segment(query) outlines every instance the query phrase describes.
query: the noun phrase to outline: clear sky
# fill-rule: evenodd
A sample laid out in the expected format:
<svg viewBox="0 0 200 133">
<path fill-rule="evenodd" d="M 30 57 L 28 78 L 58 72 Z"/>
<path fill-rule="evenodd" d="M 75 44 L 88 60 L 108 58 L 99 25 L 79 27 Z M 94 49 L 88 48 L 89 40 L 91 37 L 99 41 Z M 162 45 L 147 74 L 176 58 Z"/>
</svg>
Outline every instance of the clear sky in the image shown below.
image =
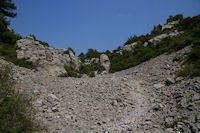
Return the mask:
<svg viewBox="0 0 200 133">
<path fill-rule="evenodd" d="M 184 15 L 184 17 L 200 15 L 200 0 L 13 0 L 17 7 L 17 17 L 11 20 L 11 27 L 18 33 L 24 37 L 30 34 L 34 34 L 38 39 L 47 42 L 52 46 L 58 48 L 65 48 L 72 47 L 76 53 L 85 52 L 90 48 L 96 49 L 101 52 L 107 50 L 112 50 L 123 44 L 130 36 L 150 33 L 153 28 L 153 26 L 161 23 L 165 23 L 167 18 L 171 15 L 175 15 L 180 13 Z"/>
</svg>

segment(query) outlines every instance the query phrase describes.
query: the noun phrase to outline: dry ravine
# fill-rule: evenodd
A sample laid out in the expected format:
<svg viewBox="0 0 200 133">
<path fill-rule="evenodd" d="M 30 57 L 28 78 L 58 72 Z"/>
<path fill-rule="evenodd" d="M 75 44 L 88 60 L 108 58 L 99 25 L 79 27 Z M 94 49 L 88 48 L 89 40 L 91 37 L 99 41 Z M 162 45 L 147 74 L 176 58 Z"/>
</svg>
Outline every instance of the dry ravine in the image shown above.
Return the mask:
<svg viewBox="0 0 200 133">
<path fill-rule="evenodd" d="M 36 71 L 18 67 L 13 65 L 15 79 L 17 79 L 18 85 L 22 89 L 27 91 L 35 96 L 34 106 L 38 111 L 37 118 L 41 120 L 47 125 L 49 133 L 180 133 L 178 132 L 195 133 L 200 132 L 200 78 L 198 77 L 191 79 L 176 78 L 175 74 L 176 70 L 181 69 L 180 62 L 173 61 L 174 58 L 181 57 L 191 48 L 186 46 L 185 48 L 177 52 L 163 54 L 154 59 L 150 60 L 132 68 L 111 74 L 99 75 L 93 78 L 86 77 L 78 78 L 61 78 L 49 75 L 47 73 L 40 71 Z"/>
</svg>

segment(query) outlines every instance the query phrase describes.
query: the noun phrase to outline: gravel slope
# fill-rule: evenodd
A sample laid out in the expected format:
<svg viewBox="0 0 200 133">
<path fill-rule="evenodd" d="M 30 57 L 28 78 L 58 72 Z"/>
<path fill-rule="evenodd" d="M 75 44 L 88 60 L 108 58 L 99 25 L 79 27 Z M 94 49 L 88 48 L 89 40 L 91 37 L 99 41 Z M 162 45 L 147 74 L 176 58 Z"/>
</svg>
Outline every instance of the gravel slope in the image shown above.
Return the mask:
<svg viewBox="0 0 200 133">
<path fill-rule="evenodd" d="M 38 118 L 43 120 L 49 128 L 47 132 L 52 133 L 122 133 L 144 133 L 142 132 L 151 133 L 161 133 L 170 132 L 168 133 L 185 132 L 200 132 L 200 78 L 187 79 L 175 78 L 175 71 L 181 68 L 180 63 L 176 62 L 173 62 L 173 59 L 179 57 L 184 57 L 184 53 L 188 51 L 191 47 L 187 47 L 177 52 L 168 54 L 164 54 L 156 58 L 143 63 L 135 67 L 111 74 L 99 75 L 94 78 L 83 77 L 79 79 L 73 78 L 61 78 L 50 76 L 45 73 L 33 71 L 26 69 L 14 66 L 15 77 L 18 82 L 18 86 L 30 94 L 34 95 L 35 97 L 34 105 L 38 111 L 37 116 Z M 184 118 L 187 117 L 187 120 L 181 120 L 176 118 Z M 170 123 L 174 123 L 173 127 L 169 128 Z"/>
</svg>

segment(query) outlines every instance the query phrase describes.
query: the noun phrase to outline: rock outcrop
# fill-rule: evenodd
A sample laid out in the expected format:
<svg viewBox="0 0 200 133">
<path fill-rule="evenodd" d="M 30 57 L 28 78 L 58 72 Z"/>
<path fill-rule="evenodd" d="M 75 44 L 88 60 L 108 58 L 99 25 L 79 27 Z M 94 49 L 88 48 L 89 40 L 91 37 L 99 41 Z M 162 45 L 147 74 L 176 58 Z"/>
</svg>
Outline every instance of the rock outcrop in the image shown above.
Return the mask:
<svg viewBox="0 0 200 133">
<path fill-rule="evenodd" d="M 162 40 L 168 37 L 172 37 L 177 36 L 184 33 L 183 31 L 179 32 L 176 30 L 175 31 L 168 34 L 161 34 L 157 36 L 154 37 L 147 42 L 144 43 L 144 46 L 147 46 L 152 44 L 155 45 Z"/>
<path fill-rule="evenodd" d="M 183 33 L 183 31 L 179 32 L 176 29 L 175 31 L 168 34 L 161 34 L 157 36 L 154 37 L 143 44 L 145 47 L 152 44 L 155 45 L 162 40 L 168 37 L 173 37 Z M 166 29 L 170 29 L 172 28 L 180 22 L 178 21 L 171 21 L 173 22 L 169 22 L 166 24 L 160 24 L 156 26 L 154 26 L 154 28 L 152 32 L 152 34 L 159 32 L 160 32 Z M 120 47 L 117 51 L 116 53 L 123 54 L 123 51 L 128 51 L 133 50 L 138 43 L 136 42 L 133 43 L 124 45 L 125 46 L 120 46 Z"/>
<path fill-rule="evenodd" d="M 76 69 L 79 69 L 80 63 L 79 59 L 74 55 L 72 51 L 69 51 L 69 54 L 66 54 L 64 49 L 58 49 L 51 47 L 45 46 L 41 44 L 37 41 L 35 41 L 33 37 L 29 36 L 26 38 L 18 40 L 16 44 L 17 48 L 16 53 L 17 51 L 17 58 L 22 59 L 33 62 L 37 70 L 44 71 L 48 72 L 49 74 L 56 75 L 63 73 L 65 73 L 64 65 L 71 66 Z"/>
<path fill-rule="evenodd" d="M 153 29 L 152 33 L 163 31 L 165 29 L 172 29 L 170 28 L 175 27 L 173 26 L 179 23 L 179 21 L 173 21 L 171 22 L 170 22 L 166 24 L 161 24 L 154 26 L 154 31 Z"/>
<path fill-rule="evenodd" d="M 102 54 L 101 56 L 100 54 L 99 67 L 98 73 L 103 74 L 104 73 L 108 73 L 110 69 L 110 61 L 107 55 L 106 54 Z"/>
<path fill-rule="evenodd" d="M 86 59 L 84 63 L 84 64 L 88 65 L 94 63 L 98 64 L 99 62 L 99 58 L 92 58 L 90 59 Z"/>
<path fill-rule="evenodd" d="M 122 54 L 124 50 L 125 51 L 129 51 L 135 48 L 135 46 L 139 43 L 136 42 L 122 46 L 120 46 L 120 49 L 116 52 Z"/>
</svg>

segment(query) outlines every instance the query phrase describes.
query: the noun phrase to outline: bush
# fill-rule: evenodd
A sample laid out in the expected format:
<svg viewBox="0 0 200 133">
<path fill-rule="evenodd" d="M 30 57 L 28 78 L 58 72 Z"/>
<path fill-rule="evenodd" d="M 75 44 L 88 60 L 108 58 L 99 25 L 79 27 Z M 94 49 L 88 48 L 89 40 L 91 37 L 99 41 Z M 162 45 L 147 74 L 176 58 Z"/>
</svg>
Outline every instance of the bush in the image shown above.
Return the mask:
<svg viewBox="0 0 200 133">
<path fill-rule="evenodd" d="M 75 51 L 71 48 L 67 48 L 69 49 L 65 50 L 63 54 L 69 54 L 69 51 L 73 51 L 72 52 L 75 56 Z"/>
<path fill-rule="evenodd" d="M 39 123 L 34 120 L 34 116 L 35 112 L 32 106 L 31 102 L 31 98 L 28 97 L 28 95 L 22 94 L 18 92 L 16 88 L 14 90 L 14 85 L 15 83 L 13 79 L 12 80 L 12 75 L 11 68 L 5 65 L 0 64 L 0 132 L 3 133 L 11 133 L 30 132 L 42 130 L 42 128 L 39 124 Z"/>
<path fill-rule="evenodd" d="M 95 49 L 88 49 L 87 54 L 86 52 L 85 56 L 86 59 L 99 58 L 100 57 L 100 53 Z"/>
<path fill-rule="evenodd" d="M 84 53 L 80 53 L 78 56 L 82 63 L 86 62 L 85 61 L 85 57 Z"/>
<path fill-rule="evenodd" d="M 66 73 L 59 75 L 59 77 L 71 77 L 80 78 L 82 74 L 86 74 L 90 77 L 95 77 L 95 75 L 94 70 L 95 72 L 98 68 L 98 64 L 94 63 L 93 63 L 89 65 L 83 64 L 80 65 L 80 69 L 78 70 L 75 69 L 69 66 L 65 66 Z"/>
<path fill-rule="evenodd" d="M 181 70 L 180 69 L 177 73 L 177 76 L 190 77 L 200 76 L 200 46 L 194 46 L 191 51 L 190 51 L 188 55 L 185 63 L 185 67 Z"/>
<path fill-rule="evenodd" d="M 37 40 L 34 34 L 30 34 L 29 36 L 33 37 L 34 40 L 39 42 L 41 45 L 49 47 L 49 44 L 46 42 L 39 40 Z"/>
<path fill-rule="evenodd" d="M 84 64 L 81 64 L 80 68 L 80 72 L 81 74 L 85 74 L 90 75 L 91 72 L 98 70 L 98 64 L 94 63 L 92 63 L 88 65 Z"/>
<path fill-rule="evenodd" d="M 5 18 L 0 16 L 0 56 L 4 58 L 4 59 L 13 63 L 16 65 L 21 66 L 19 67 L 24 67 L 32 69 L 33 67 L 33 66 L 32 62 L 26 61 L 23 59 L 17 59 L 17 56 L 15 44 L 18 39 L 21 39 L 21 36 L 17 34 L 16 35 L 13 31 L 9 31 L 7 28 L 8 24 L 9 26 L 9 21 L 5 21 L 7 20 Z"/>
<path fill-rule="evenodd" d="M 90 72 L 89 75 L 89 77 L 95 77 L 95 73 L 94 72 Z"/>
<path fill-rule="evenodd" d="M 27 61 L 24 59 L 18 59 L 17 56 L 16 49 L 14 45 L 11 45 L 3 43 L 0 42 L 0 56 L 3 56 L 5 60 L 9 61 L 15 64 L 15 65 L 19 65 L 18 66 L 27 68 L 31 69 L 35 68 L 33 66 L 33 63 L 29 61 Z"/>
<path fill-rule="evenodd" d="M 112 73 L 118 71 L 119 71 L 132 67 L 141 63 L 155 57 L 157 54 L 157 53 L 154 49 L 153 47 L 145 47 L 140 44 L 138 45 L 133 49 L 135 50 L 129 51 L 123 51 L 123 52 L 122 56 L 121 54 L 116 54 L 116 53 L 110 56 L 111 66 L 110 72 Z"/>
<path fill-rule="evenodd" d="M 71 77 L 80 78 L 81 76 L 78 71 L 78 70 L 75 69 L 69 66 L 64 66 L 64 67 L 66 71 L 67 72 L 58 76 L 61 77 Z"/>
<path fill-rule="evenodd" d="M 174 16 L 170 16 L 167 20 L 167 23 L 174 21 L 183 20 L 183 15 L 181 14 L 177 14 L 177 15 L 173 17 Z"/>
</svg>

